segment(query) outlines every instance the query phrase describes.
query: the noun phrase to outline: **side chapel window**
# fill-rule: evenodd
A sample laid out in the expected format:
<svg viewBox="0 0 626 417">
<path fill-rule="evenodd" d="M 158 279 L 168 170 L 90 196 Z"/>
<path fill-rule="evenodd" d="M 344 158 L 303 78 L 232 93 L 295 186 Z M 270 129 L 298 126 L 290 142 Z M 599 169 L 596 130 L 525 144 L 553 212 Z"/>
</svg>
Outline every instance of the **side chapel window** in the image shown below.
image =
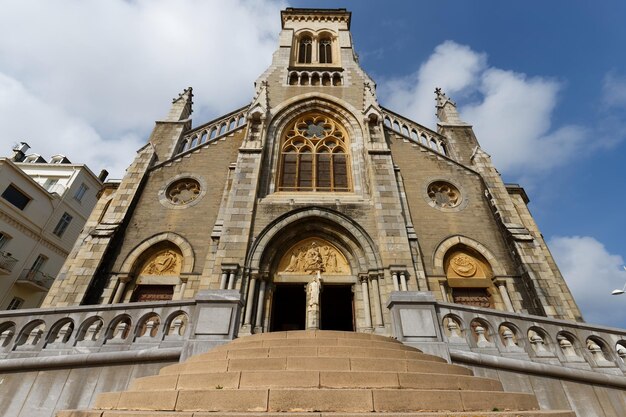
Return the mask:
<svg viewBox="0 0 626 417">
<path fill-rule="evenodd" d="M 311 63 L 312 59 L 312 38 L 308 36 L 305 36 L 300 39 L 299 46 L 298 59 L 298 63 Z"/>
<path fill-rule="evenodd" d="M 344 129 L 335 121 L 329 117 L 321 114 L 314 113 L 301 116 L 288 126 L 282 141 L 279 183 L 279 191 L 350 191 L 349 168 L 349 156 L 347 150 L 347 135 Z"/>
</svg>

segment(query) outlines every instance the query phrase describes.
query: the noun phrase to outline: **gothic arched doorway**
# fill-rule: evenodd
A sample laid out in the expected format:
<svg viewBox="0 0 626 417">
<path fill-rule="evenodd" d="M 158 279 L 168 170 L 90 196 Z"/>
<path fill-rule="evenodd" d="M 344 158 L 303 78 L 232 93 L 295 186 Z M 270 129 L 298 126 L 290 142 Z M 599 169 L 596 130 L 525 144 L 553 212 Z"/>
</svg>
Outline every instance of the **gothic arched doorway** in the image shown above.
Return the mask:
<svg viewBox="0 0 626 417">
<path fill-rule="evenodd" d="M 312 206 L 291 211 L 275 219 L 256 238 L 246 260 L 246 269 L 251 272 L 244 288 L 245 302 L 241 332 L 246 333 L 258 333 L 285 328 L 292 329 L 317 328 L 369 332 L 384 329 L 381 298 L 378 280 L 383 271 L 381 261 L 374 243 L 362 227 L 343 214 L 326 208 Z M 318 314 L 310 315 L 308 311 L 314 311 Z M 305 311 L 303 320 L 301 310 Z M 317 294 L 317 298 L 310 295 Z"/>
<path fill-rule="evenodd" d="M 353 275 L 348 261 L 342 252 L 334 245 L 326 240 L 316 237 L 311 237 L 299 241 L 284 252 L 273 274 L 273 284 L 270 329 L 273 331 L 314 329 L 354 331 L 354 312 L 353 287 L 356 281 Z"/>
</svg>

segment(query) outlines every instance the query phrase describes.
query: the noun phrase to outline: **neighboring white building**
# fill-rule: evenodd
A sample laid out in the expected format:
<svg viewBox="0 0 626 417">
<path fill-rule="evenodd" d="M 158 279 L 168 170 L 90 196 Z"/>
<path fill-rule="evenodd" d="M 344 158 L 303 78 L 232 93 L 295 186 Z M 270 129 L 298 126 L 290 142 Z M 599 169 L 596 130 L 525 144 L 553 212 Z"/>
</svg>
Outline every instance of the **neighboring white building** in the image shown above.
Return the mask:
<svg viewBox="0 0 626 417">
<path fill-rule="evenodd" d="M 55 155 L 48 161 L 36 154 L 24 155 L 29 146 L 23 142 L 14 149 L 15 155 L 11 158 L 0 158 L 0 309 L 34 308 L 39 306 L 68 255 L 97 200 L 98 194 L 102 187 L 102 181 L 86 165 L 72 164 L 64 155 Z M 100 177 L 107 175 L 105 170 Z"/>
</svg>

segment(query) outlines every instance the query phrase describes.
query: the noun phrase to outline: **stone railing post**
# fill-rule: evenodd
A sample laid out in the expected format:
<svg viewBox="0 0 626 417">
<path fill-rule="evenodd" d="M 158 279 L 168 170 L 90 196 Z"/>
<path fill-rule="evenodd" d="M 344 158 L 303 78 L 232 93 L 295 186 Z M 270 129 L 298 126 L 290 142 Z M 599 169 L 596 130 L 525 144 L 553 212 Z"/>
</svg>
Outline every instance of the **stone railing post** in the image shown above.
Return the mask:
<svg viewBox="0 0 626 417">
<path fill-rule="evenodd" d="M 198 292 L 195 299 L 196 303 L 195 310 L 190 318 L 189 327 L 190 325 L 189 338 L 184 345 L 180 360 L 183 361 L 192 355 L 205 352 L 217 346 L 234 339 L 238 331 L 242 304 L 240 291 L 234 290 L 203 290 Z"/>
</svg>

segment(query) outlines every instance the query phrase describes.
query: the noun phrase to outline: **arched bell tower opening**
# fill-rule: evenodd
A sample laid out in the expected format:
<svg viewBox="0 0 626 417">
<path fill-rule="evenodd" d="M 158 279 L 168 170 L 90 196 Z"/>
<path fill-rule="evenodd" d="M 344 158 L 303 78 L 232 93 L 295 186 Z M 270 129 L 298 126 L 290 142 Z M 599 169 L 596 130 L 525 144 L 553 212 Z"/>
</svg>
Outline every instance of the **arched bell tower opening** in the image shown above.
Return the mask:
<svg viewBox="0 0 626 417">
<path fill-rule="evenodd" d="M 331 210 L 318 208 L 307 208 L 293 211 L 278 219 L 265 229 L 256 240 L 248 260 L 248 267 L 251 273 L 246 294 L 246 304 L 242 331 L 258 332 L 313 329 L 355 331 L 372 331 L 372 297 L 362 284 L 367 280 L 368 272 L 381 270 L 380 261 L 371 240 L 359 226 L 355 225 L 342 215 Z M 374 302 L 380 303 L 379 296 Z"/>
</svg>

